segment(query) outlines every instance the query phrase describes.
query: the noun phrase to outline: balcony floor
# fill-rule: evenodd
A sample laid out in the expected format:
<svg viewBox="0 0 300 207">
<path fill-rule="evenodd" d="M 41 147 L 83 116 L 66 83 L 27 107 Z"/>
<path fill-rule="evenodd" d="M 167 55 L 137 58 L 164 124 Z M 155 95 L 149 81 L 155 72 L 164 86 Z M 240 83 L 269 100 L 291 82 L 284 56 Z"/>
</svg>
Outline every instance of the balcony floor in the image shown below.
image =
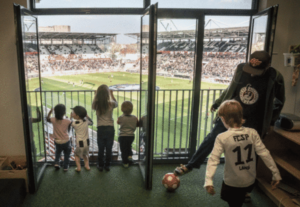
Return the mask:
<svg viewBox="0 0 300 207">
<path fill-rule="evenodd" d="M 161 179 L 165 173 L 172 172 L 176 165 L 155 165 L 153 175 L 153 187 L 152 191 L 145 190 L 143 184 L 142 178 L 138 165 L 126 169 L 121 166 L 112 166 L 110 172 L 99 172 L 95 166 L 91 166 L 91 172 L 84 169 L 79 173 L 75 173 L 74 166 L 70 167 L 69 171 L 64 173 L 62 169 L 56 171 L 51 166 L 46 169 L 44 177 L 37 193 L 33 195 L 28 195 L 25 200 L 23 206 L 33 207 L 52 206 L 88 207 L 93 206 L 123 206 L 141 206 L 145 207 L 150 206 L 176 206 L 180 207 L 185 206 L 193 207 L 206 206 L 204 207 L 228 206 L 225 202 L 220 199 L 220 187 L 222 182 L 224 165 L 220 164 L 217 170 L 214 183 L 217 192 L 215 196 L 208 195 L 203 188 L 206 165 L 203 165 L 200 170 L 196 169 L 189 174 L 181 177 L 181 186 L 173 193 L 168 193 L 161 184 Z M 251 194 L 252 202 L 243 205 L 247 207 L 256 207 L 260 206 L 277 207 L 261 190 L 256 187 Z"/>
</svg>

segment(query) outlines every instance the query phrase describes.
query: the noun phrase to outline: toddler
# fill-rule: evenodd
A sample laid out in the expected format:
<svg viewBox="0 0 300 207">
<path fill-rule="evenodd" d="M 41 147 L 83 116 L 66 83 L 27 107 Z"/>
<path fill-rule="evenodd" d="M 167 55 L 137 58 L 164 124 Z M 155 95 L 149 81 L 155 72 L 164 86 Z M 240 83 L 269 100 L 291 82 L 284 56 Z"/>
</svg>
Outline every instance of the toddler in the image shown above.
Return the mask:
<svg viewBox="0 0 300 207">
<path fill-rule="evenodd" d="M 121 152 L 121 155 L 124 167 L 127 168 L 129 167 L 129 163 L 132 162 L 132 144 L 134 140 L 134 133 L 138 124 L 138 120 L 136 116 L 132 115 L 131 114 L 133 110 L 133 104 L 129 101 L 124 101 L 122 104 L 121 109 L 123 113 L 118 119 L 116 123 L 120 125 L 119 132 L 119 140 Z"/>
<path fill-rule="evenodd" d="M 65 172 L 68 171 L 69 165 L 69 159 L 71 151 L 70 139 L 69 138 L 68 132 L 71 121 L 68 119 L 64 119 L 64 116 L 66 112 L 66 108 L 63 104 L 59 104 L 54 107 L 54 109 L 55 117 L 50 118 L 51 115 L 53 111 L 53 109 L 50 110 L 47 117 L 47 122 L 52 123 L 53 125 L 53 137 L 55 141 L 55 163 L 54 167 L 58 170 L 60 168 L 59 161 L 62 151 L 64 154 L 64 162 L 63 167 Z"/>
<path fill-rule="evenodd" d="M 81 157 L 84 161 L 84 165 L 86 170 L 90 170 L 89 161 L 89 147 L 90 143 L 89 140 L 88 125 L 93 125 L 93 121 L 88 117 L 87 112 L 85 108 L 81 106 L 75 106 L 72 110 L 70 117 L 76 120 L 72 121 L 71 127 L 72 126 L 75 130 L 76 143 L 75 156 L 75 160 L 77 168 L 75 170 L 78 172 L 82 171 L 81 170 L 80 159 Z"/>
</svg>

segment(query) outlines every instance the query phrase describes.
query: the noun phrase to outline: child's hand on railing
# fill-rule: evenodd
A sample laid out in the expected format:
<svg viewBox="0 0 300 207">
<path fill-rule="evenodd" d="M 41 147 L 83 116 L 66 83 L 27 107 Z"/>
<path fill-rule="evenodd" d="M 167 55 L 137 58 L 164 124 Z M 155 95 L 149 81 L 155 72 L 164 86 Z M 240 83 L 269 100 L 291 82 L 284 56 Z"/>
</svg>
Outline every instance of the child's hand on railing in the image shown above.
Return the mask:
<svg viewBox="0 0 300 207">
<path fill-rule="evenodd" d="M 210 110 L 212 113 L 216 111 L 216 110 L 213 106 L 213 104 L 210 109 Z"/>
</svg>

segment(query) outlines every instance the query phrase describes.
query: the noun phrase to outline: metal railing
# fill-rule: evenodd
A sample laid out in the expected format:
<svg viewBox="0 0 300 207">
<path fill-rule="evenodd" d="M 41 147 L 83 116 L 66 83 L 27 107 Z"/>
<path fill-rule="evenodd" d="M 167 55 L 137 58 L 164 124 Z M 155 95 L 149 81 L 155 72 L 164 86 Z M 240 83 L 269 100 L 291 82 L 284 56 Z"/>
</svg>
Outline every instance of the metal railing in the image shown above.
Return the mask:
<svg viewBox="0 0 300 207">
<path fill-rule="evenodd" d="M 190 130 L 192 107 L 192 100 L 193 90 L 186 89 L 156 90 L 155 111 L 154 148 L 154 159 L 163 160 L 188 159 L 190 137 Z M 97 142 L 97 119 L 95 111 L 92 110 L 92 103 L 94 96 L 94 91 L 88 90 L 82 90 L 78 91 L 29 91 L 30 96 L 35 98 L 37 94 L 41 93 L 44 116 L 47 116 L 49 110 L 59 103 L 64 104 L 67 110 L 67 114 L 68 118 L 72 108 L 77 105 L 85 107 L 94 124 L 89 128 L 90 142 L 90 151 L 91 159 L 97 156 L 98 149 Z M 214 101 L 222 93 L 223 89 L 205 89 L 200 91 L 200 108 L 198 116 L 197 143 L 196 149 L 200 145 L 207 133 L 210 132 L 213 122 L 214 114 L 210 112 L 210 107 Z M 139 111 L 140 103 L 140 91 L 129 90 L 125 91 L 114 91 L 114 95 L 119 105 L 113 112 L 113 117 L 116 123 L 117 117 L 122 116 L 121 106 L 122 102 L 126 100 L 132 102 L 134 107 L 133 115 L 140 117 Z M 52 125 L 45 121 L 44 120 L 45 142 L 39 138 L 35 140 L 37 154 L 42 155 L 43 145 L 46 149 L 47 160 L 53 160 L 55 155 L 54 141 L 50 139 L 52 132 Z M 113 160 L 121 160 L 120 155 L 120 151 L 118 141 L 118 126 L 115 122 L 115 142 L 113 148 Z M 132 145 L 134 159 L 138 160 L 139 148 L 139 130 L 137 129 L 135 133 L 135 139 Z M 72 146 L 75 147 L 75 140 L 74 133 L 70 132 L 72 142 Z M 74 151 L 72 151 L 71 157 L 74 156 Z M 38 105 L 37 100 L 35 105 Z"/>
</svg>

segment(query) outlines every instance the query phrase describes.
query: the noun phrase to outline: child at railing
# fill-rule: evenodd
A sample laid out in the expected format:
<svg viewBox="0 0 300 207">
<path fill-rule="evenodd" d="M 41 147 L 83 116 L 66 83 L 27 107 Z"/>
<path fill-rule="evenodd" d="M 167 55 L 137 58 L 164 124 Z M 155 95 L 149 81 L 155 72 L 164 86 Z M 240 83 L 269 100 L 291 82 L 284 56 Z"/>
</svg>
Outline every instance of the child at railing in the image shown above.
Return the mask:
<svg viewBox="0 0 300 207">
<path fill-rule="evenodd" d="M 97 132 L 98 154 L 98 164 L 97 166 L 100 172 L 105 168 L 106 172 L 110 170 L 110 165 L 112 153 L 112 149 L 114 141 L 114 136 L 115 132 L 114 127 L 113 113 L 113 109 L 117 107 L 118 103 L 113 95 L 113 91 L 109 89 L 107 85 L 100 85 L 95 93 L 95 96 L 92 104 L 92 108 L 96 111 L 97 117 Z M 104 155 L 104 149 L 106 149 L 106 156 L 105 163 L 103 159 Z"/>
<path fill-rule="evenodd" d="M 133 104 L 129 101 L 124 101 L 122 104 L 121 109 L 123 113 L 119 118 L 118 116 L 117 124 L 121 125 L 120 126 L 119 131 L 119 142 L 121 151 L 121 155 L 124 167 L 127 168 L 129 167 L 129 163 L 132 162 L 132 154 L 133 156 L 132 149 L 132 144 L 134 140 L 134 133 L 138 124 L 138 120 L 136 116 L 132 115 L 131 114 L 133 110 Z"/>
<path fill-rule="evenodd" d="M 59 104 L 54 107 L 54 109 L 55 117 L 50 118 L 51 115 L 53 111 L 53 109 L 50 110 L 47 117 L 47 122 L 52 123 L 53 125 L 53 137 L 55 140 L 55 163 L 54 167 L 58 170 L 60 168 L 59 161 L 61 154 L 62 150 L 64 154 L 64 162 L 63 167 L 65 172 L 68 171 L 69 165 L 69 159 L 71 151 L 71 147 L 68 132 L 69 127 L 71 123 L 72 122 L 68 119 L 64 119 L 64 116 L 66 112 L 66 108 L 64 104 Z"/>
<path fill-rule="evenodd" d="M 81 170 L 80 159 L 81 157 L 84 161 L 84 165 L 86 170 L 90 170 L 89 161 L 89 147 L 90 143 L 89 140 L 88 125 L 93 125 L 93 122 L 89 117 L 85 108 L 81 106 L 75 106 L 72 110 L 70 117 L 76 120 L 72 121 L 72 122 L 71 126 L 75 129 L 76 143 L 75 156 L 75 160 L 77 168 L 76 167 L 75 171 L 80 172 Z"/>
<path fill-rule="evenodd" d="M 214 195 L 215 193 L 213 185 L 213 178 L 220 160 L 220 156 L 225 152 L 225 159 L 224 178 L 221 191 L 221 198 L 227 202 L 230 207 L 241 207 L 245 199 L 245 194 L 251 192 L 254 186 L 256 175 L 256 157 L 255 153 L 260 156 L 260 157 L 273 174 L 272 189 L 276 188 L 280 181 L 281 177 L 278 169 L 268 150 L 266 149 L 259 136 L 256 130 L 252 129 L 253 128 L 242 127 L 243 121 L 243 109 L 239 102 L 232 100 L 227 100 L 222 103 L 219 109 L 218 114 L 228 131 L 225 132 L 218 135 L 215 142 L 214 147 L 207 164 L 205 183 L 204 186 L 209 194 Z"/>
</svg>

